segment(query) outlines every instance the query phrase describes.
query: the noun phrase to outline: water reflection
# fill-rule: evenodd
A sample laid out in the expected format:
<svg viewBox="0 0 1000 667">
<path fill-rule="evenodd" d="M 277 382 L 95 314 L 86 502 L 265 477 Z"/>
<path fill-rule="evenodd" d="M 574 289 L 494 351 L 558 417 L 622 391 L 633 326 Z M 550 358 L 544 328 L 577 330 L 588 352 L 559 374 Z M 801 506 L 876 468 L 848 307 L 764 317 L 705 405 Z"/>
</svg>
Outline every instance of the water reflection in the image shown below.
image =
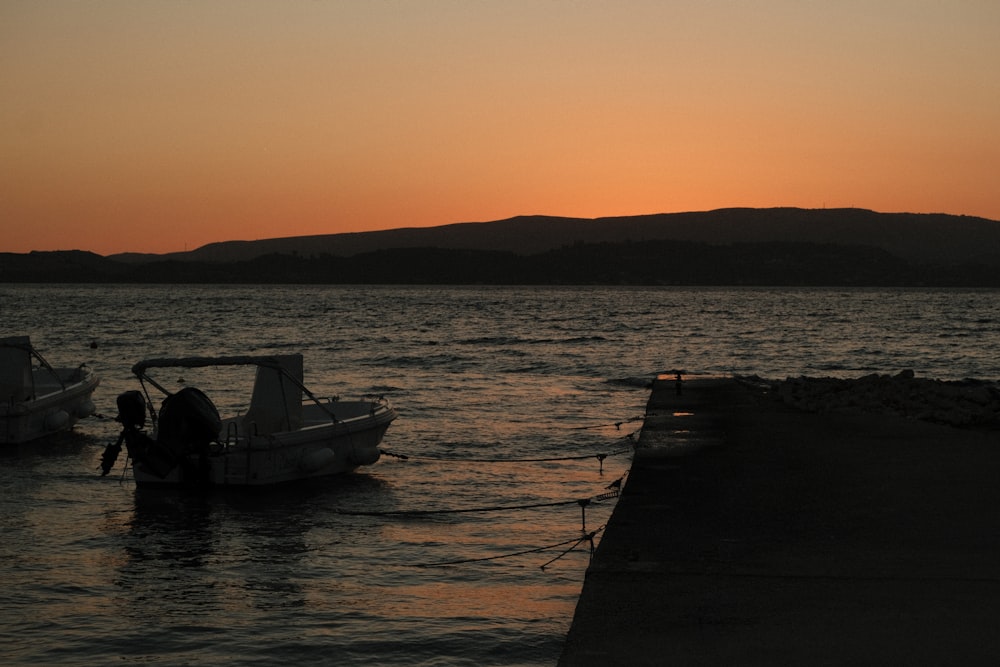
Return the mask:
<svg viewBox="0 0 1000 667">
<path fill-rule="evenodd" d="M 46 459 L 55 459 L 63 457 L 78 457 L 87 447 L 96 445 L 99 441 L 90 434 L 77 430 L 71 430 L 56 433 L 38 439 L 23 443 L 5 444 L 0 447 L 0 463 L 13 465 L 36 464 Z"/>
<path fill-rule="evenodd" d="M 134 510 L 120 541 L 125 558 L 117 564 L 116 582 L 133 614 L 149 615 L 153 608 L 165 613 L 171 601 L 184 600 L 184 607 L 195 606 L 218 614 L 245 613 L 248 606 L 265 612 L 306 606 L 317 581 L 342 576 L 343 567 L 333 567 L 328 553 L 359 536 L 358 526 L 347 527 L 335 508 L 384 494 L 385 482 L 365 475 L 342 476 L 333 487 L 319 483 L 284 487 L 265 494 L 252 492 L 199 494 L 171 490 L 141 489 L 134 492 Z"/>
</svg>

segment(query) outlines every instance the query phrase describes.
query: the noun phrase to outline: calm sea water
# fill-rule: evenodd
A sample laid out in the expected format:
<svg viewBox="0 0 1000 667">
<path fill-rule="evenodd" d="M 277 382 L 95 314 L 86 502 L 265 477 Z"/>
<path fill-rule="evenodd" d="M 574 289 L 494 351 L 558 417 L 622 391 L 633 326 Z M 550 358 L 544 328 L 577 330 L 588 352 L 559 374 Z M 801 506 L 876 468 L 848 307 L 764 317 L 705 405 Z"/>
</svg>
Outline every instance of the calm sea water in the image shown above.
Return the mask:
<svg viewBox="0 0 1000 667">
<path fill-rule="evenodd" d="M 613 510 L 613 499 L 580 507 L 629 470 L 628 435 L 639 428 L 651 377 L 677 367 L 694 374 L 826 375 L 847 377 L 906 369 L 937 379 L 1000 379 L 1000 292 L 975 290 L 699 289 L 409 287 L 0 286 L 1 335 L 27 334 L 56 366 L 85 362 L 99 372 L 98 411 L 113 418 L 117 393 L 135 387 L 128 368 L 143 357 L 301 351 L 305 355 L 306 383 L 320 395 L 385 394 L 400 411 L 382 446 L 409 459 L 389 457 L 332 485 L 285 489 L 269 494 L 138 493 L 120 464 L 108 478 L 98 476 L 99 455 L 118 430 L 111 419 L 94 419 L 53 440 L 0 450 L 0 664 L 199 664 L 553 665 L 559 656 L 589 560 L 588 532 L 598 531 Z M 238 406 L 250 379 L 229 378 L 210 395 L 222 407 Z"/>
</svg>

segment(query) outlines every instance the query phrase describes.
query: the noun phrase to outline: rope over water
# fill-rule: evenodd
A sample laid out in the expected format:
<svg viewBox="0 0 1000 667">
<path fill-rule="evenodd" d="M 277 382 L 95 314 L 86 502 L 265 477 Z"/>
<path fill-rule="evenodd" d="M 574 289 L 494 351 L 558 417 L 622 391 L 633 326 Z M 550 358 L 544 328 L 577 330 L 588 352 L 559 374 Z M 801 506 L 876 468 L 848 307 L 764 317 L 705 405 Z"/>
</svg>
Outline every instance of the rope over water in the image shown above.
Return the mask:
<svg viewBox="0 0 1000 667">
<path fill-rule="evenodd" d="M 494 556 L 428 563 L 416 564 L 415 567 L 425 568 L 436 567 L 442 567 L 498 560 L 536 553 L 540 553 L 552 549 L 572 544 L 572 545 L 554 558 L 539 566 L 542 570 L 574 550 L 585 541 L 589 542 L 591 549 L 591 559 L 594 552 L 594 537 L 599 533 L 604 530 L 605 526 L 601 527 L 581 537 L 568 540 L 555 544 Z"/>
<path fill-rule="evenodd" d="M 494 506 L 424 510 L 402 510 L 368 511 L 334 509 L 330 511 L 345 516 L 382 516 L 389 517 L 400 516 L 405 517 L 410 516 L 414 517 L 440 515 L 470 513 L 486 513 L 506 511 L 516 511 L 552 507 L 576 505 L 584 506 L 592 501 L 598 502 L 617 497 L 619 493 L 618 489 L 589 498 L 515 505 Z"/>
<path fill-rule="evenodd" d="M 568 461 L 595 458 L 602 462 L 605 458 L 633 452 L 636 432 L 623 436 L 622 440 L 626 440 L 633 444 L 606 453 L 588 454 L 557 457 L 515 458 L 479 458 L 457 457 L 427 456 L 414 456 L 381 449 L 380 454 L 404 460 L 466 463 L 523 463 Z"/>
<path fill-rule="evenodd" d="M 642 421 L 645 419 L 645 415 L 638 415 L 631 418 L 621 421 L 606 424 L 602 424 L 590 426 L 575 427 L 571 430 L 585 430 L 605 428 L 611 426 L 615 426 L 616 430 L 620 430 L 620 427 L 624 424 L 638 421 Z"/>
</svg>

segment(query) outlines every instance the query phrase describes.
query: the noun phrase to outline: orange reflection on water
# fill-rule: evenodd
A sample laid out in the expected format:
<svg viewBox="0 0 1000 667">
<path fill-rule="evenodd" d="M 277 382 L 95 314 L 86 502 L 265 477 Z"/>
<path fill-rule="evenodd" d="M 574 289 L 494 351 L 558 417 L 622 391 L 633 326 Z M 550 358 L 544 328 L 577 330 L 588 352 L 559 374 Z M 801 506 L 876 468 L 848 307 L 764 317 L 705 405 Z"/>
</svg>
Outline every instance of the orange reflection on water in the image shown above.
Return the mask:
<svg viewBox="0 0 1000 667">
<path fill-rule="evenodd" d="M 580 583 L 569 580 L 550 581 L 543 585 L 520 584 L 512 582 L 500 587 L 486 575 L 482 584 L 472 581 L 430 581 L 401 586 L 393 589 L 393 600 L 386 602 L 387 614 L 402 617 L 447 620 L 449 631 L 461 631 L 463 619 L 478 625 L 481 619 L 509 619 L 513 616 L 525 620 L 541 618 L 571 618 L 580 590 Z"/>
</svg>

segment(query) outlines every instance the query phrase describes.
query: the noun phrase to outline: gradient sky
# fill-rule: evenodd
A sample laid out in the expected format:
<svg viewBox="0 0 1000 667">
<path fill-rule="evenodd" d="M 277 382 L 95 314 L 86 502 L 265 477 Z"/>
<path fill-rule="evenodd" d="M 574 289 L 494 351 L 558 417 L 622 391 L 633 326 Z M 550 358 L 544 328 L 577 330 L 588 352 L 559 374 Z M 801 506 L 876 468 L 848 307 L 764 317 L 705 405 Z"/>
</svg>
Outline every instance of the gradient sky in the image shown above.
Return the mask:
<svg viewBox="0 0 1000 667">
<path fill-rule="evenodd" d="M 178 251 L 214 242 L 484 221 L 525 214 L 593 217 L 748 206 L 861 207 L 883 211 L 940 212 L 1000 219 L 1000 3 L 996 0 L 741 0 L 656 1 L 434 0 L 282 1 L 0 0 L 0 251 L 83 249 L 101 253 Z"/>
</svg>

